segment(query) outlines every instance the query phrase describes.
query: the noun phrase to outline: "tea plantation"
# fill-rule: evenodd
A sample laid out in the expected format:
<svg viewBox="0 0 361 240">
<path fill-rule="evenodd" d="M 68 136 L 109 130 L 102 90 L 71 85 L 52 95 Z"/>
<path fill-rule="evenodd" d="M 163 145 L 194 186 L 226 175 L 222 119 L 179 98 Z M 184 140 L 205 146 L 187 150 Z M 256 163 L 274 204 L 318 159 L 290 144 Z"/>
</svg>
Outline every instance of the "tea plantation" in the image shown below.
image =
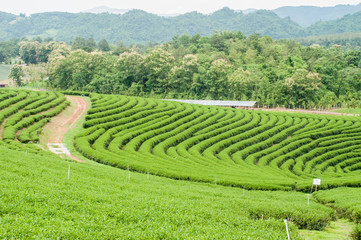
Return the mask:
<svg viewBox="0 0 361 240">
<path fill-rule="evenodd" d="M 185 104 L 177 102 L 132 97 L 91 94 L 92 107 L 88 112 L 83 131 L 75 138 L 75 147 L 87 158 L 117 167 L 171 178 L 220 184 L 227 186 L 245 187 L 249 189 L 309 191 L 312 178 L 322 178 L 322 189 L 332 188 L 340 186 L 360 186 L 361 156 L 361 125 L 360 118 L 355 117 L 263 112 Z"/>
<path fill-rule="evenodd" d="M 61 112 L 69 103 L 61 92 L 40 92 L 9 89 L 0 92 L 0 238 L 5 239 L 175 239 L 287 239 L 284 219 L 288 220 L 291 239 L 301 239 L 297 229 L 309 229 L 322 230 L 332 221 L 336 219 L 336 211 L 356 222 L 360 221 L 359 197 L 361 192 L 358 188 L 336 188 L 342 186 L 357 187 L 361 184 L 359 147 L 361 143 L 360 122 L 358 118 L 299 114 L 276 113 L 191 105 L 161 100 L 121 96 L 90 94 L 92 105 L 81 130 L 74 140 L 76 149 L 91 161 L 84 163 L 68 161 L 40 148 L 37 143 L 43 126 L 54 116 Z M 322 179 L 321 190 L 311 197 L 309 205 L 307 195 L 301 191 L 309 192 L 314 176 Z"/>
</svg>

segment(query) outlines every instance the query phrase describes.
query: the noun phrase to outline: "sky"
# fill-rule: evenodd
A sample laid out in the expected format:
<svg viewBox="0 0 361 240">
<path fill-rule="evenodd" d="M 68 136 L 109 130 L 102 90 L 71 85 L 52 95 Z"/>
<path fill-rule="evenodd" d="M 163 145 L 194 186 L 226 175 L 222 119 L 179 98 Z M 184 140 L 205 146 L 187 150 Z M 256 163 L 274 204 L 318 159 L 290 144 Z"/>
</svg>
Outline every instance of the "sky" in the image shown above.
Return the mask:
<svg viewBox="0 0 361 240">
<path fill-rule="evenodd" d="M 23 13 L 27 15 L 34 13 L 54 11 L 71 12 L 78 12 L 100 6 L 104 6 L 121 9 L 141 9 L 153 13 L 167 14 L 182 13 L 196 11 L 203 13 L 211 13 L 226 6 L 235 10 L 243 10 L 251 8 L 260 9 L 274 9 L 283 6 L 299 6 L 303 5 L 314 6 L 334 6 L 340 4 L 348 4 L 355 5 L 361 2 L 361 0 L 300 0 L 294 1 L 288 0 L 246 0 L 60 0 L 1 0 L 3 1 L 0 5 L 0 11 L 12 13 L 16 14 Z"/>
</svg>

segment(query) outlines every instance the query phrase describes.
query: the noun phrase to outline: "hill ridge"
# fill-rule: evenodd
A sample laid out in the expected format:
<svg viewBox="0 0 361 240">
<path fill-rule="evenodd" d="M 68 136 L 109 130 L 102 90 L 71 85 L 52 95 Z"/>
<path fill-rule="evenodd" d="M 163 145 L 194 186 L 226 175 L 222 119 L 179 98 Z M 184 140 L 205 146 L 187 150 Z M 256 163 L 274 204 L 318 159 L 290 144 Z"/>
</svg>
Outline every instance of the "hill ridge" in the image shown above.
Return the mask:
<svg viewBox="0 0 361 240">
<path fill-rule="evenodd" d="M 50 37 L 60 41 L 71 42 L 77 35 L 86 38 L 93 38 L 97 41 L 104 39 L 111 43 L 116 43 L 120 41 L 126 44 L 143 44 L 151 42 L 162 43 L 171 40 L 174 36 L 183 34 L 192 35 L 199 34 L 202 36 L 209 36 L 215 31 L 240 31 L 247 35 L 256 33 L 269 36 L 275 39 L 286 38 L 295 38 L 333 33 L 344 32 L 346 31 L 343 27 L 347 27 L 347 31 L 360 32 L 359 22 L 360 16 L 359 14 L 348 15 L 340 19 L 316 24 L 307 28 L 303 28 L 289 18 L 280 18 L 274 11 L 260 10 L 252 13 L 244 14 L 239 11 L 232 10 L 226 7 L 208 15 L 197 12 L 193 12 L 171 17 L 163 17 L 140 10 L 131 10 L 121 15 L 117 14 L 103 13 L 98 14 L 88 13 L 71 13 L 55 12 L 39 13 L 26 17 L 21 17 L 11 14 L 0 12 L 0 41 L 7 40 L 13 38 L 21 38 L 25 36 L 29 38 L 33 38 L 39 36 L 43 38 Z"/>
</svg>

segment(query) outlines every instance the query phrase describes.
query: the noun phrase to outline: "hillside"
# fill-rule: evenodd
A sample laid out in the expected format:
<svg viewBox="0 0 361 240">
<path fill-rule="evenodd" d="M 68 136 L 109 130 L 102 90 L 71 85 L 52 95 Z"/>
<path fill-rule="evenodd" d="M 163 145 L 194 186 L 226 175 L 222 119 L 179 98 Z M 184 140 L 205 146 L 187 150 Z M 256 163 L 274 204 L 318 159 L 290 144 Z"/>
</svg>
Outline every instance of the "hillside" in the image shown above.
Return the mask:
<svg viewBox="0 0 361 240">
<path fill-rule="evenodd" d="M 288 190 L 295 189 L 307 191 L 312 178 L 319 177 L 323 178 L 325 188 L 343 185 L 355 186 L 361 181 L 357 173 L 360 168 L 359 159 L 361 155 L 358 150 L 360 143 L 358 134 L 361 123 L 357 117 L 318 116 L 305 114 L 288 114 L 257 111 L 246 111 L 171 102 L 140 98 L 91 94 L 92 107 L 88 112 L 83 131 L 75 138 L 75 147 L 85 156 L 96 161 L 125 169 L 129 168 L 141 172 L 148 172 L 158 175 L 178 179 L 186 179 L 203 182 L 217 182 L 218 184 L 259 189 L 273 189 Z"/>
<path fill-rule="evenodd" d="M 213 183 L 229 186 L 245 187 L 249 189 L 289 190 L 294 189 L 307 192 L 311 178 L 323 177 L 324 188 L 331 188 L 341 185 L 354 186 L 361 183 L 357 173 L 360 168 L 360 153 L 358 149 L 361 144 L 359 135 L 361 124 L 359 118 L 344 116 L 328 116 L 305 114 L 275 113 L 270 112 L 238 110 L 135 97 L 129 97 L 118 95 L 107 95 L 91 94 L 92 107 L 88 111 L 82 130 L 75 136 L 74 147 L 88 159 L 117 167 L 171 178 Z M 0 123 L 4 122 L 1 132 L 2 139 L 9 143 L 17 140 L 24 143 L 39 141 L 37 135 L 39 129 L 69 104 L 61 93 L 45 92 L 7 91 L 0 91 L 2 100 L 0 107 Z"/>
<path fill-rule="evenodd" d="M 305 6 L 299 6 L 295 7 L 289 6 L 281 7 L 272 11 L 282 18 L 289 17 L 293 21 L 303 27 L 308 27 L 320 21 L 324 21 L 335 20 L 343 17 L 346 15 L 355 13 L 361 11 L 361 3 L 357 5 L 337 5 L 333 7 L 327 7 Z"/>
<path fill-rule="evenodd" d="M 194 12 L 174 17 L 162 17 L 139 10 L 131 10 L 122 15 L 103 13 L 99 14 L 85 13 L 80 13 L 76 14 L 55 12 L 34 14 L 27 18 L 18 20 L 9 25 L 9 21 L 0 21 L 0 40 L 5 40 L 11 38 L 20 38 L 24 36 L 29 36 L 54 37 L 55 39 L 68 42 L 72 41 L 76 36 L 91 37 L 98 41 L 104 38 L 113 43 L 121 41 L 127 44 L 132 44 L 152 42 L 163 42 L 171 40 L 173 36 L 185 34 L 194 35 L 198 33 L 202 35 L 211 35 L 215 30 L 222 31 L 228 30 L 233 31 L 240 30 L 246 34 L 258 33 L 271 36 L 275 38 L 282 38 L 302 35 L 302 30 L 294 23 L 287 19 L 281 19 L 277 15 L 270 11 L 260 11 L 250 14 L 245 15 L 240 12 L 236 12 L 227 8 L 224 8 L 209 15 L 205 15 Z"/>
<path fill-rule="evenodd" d="M 359 32 L 356 32 L 352 33 L 342 33 L 325 35 L 317 36 L 312 36 L 304 38 L 295 39 L 295 41 L 299 42 L 301 45 L 306 46 L 311 46 L 315 44 L 319 44 L 321 46 L 326 48 L 330 48 L 335 45 L 338 45 L 346 47 L 349 49 L 353 49 L 357 50 L 361 48 L 361 33 Z"/>
<path fill-rule="evenodd" d="M 289 17 L 293 21 L 303 27 L 308 27 L 315 23 L 319 21 L 325 21 L 334 20 L 342 17 L 346 15 L 355 13 L 361 11 L 361 3 L 357 5 L 338 5 L 330 7 L 304 6 L 288 6 L 280 7 L 271 11 L 275 12 L 279 17 L 284 18 Z M 132 9 L 120 9 L 112 8 L 105 6 L 101 6 L 93 8 L 81 12 L 96 13 L 94 14 L 104 13 L 123 14 Z M 245 14 L 253 13 L 261 9 L 252 9 L 243 10 L 241 11 Z M 181 14 L 156 14 L 162 16 L 176 16 Z"/>
<path fill-rule="evenodd" d="M 299 190 L 309 190 L 311 178 L 315 175 L 322 178 L 321 190 L 343 185 L 356 186 L 360 184 L 359 169 L 360 121 L 356 118 L 261 112 L 184 104 L 160 100 L 120 96 L 89 94 L 92 105 L 87 114 L 83 129 L 71 129 L 71 135 L 76 135 L 75 146 L 88 157 L 106 165 L 98 164 L 89 160 L 82 163 L 63 159 L 40 148 L 36 143 L 43 125 L 68 105 L 63 94 L 56 92 L 38 92 L 26 90 L 0 89 L 0 136 L 1 216 L 0 238 L 35 238 L 92 239 L 96 238 L 191 239 L 283 239 L 287 236 L 283 219 L 288 219 L 291 239 L 302 239 L 297 229 L 324 230 L 336 217 L 335 210 L 319 202 L 334 203 L 352 219 L 359 217 L 359 189 L 341 188 L 317 192 L 309 201 L 307 194 L 291 191 L 253 191 L 248 188 L 273 189 L 288 189 L 295 187 Z M 234 152 L 217 151 L 218 146 L 227 149 L 227 140 Z M 256 165 L 254 161 L 256 156 L 261 157 Z M 345 192 L 351 201 L 345 201 Z M 247 142 L 253 144 L 243 149 Z M 233 188 L 220 185 L 241 186 Z M 296 164 L 292 167 L 293 157 Z M 235 147 L 241 151 L 234 151 Z M 306 164 L 298 166 L 302 162 Z"/>
<path fill-rule="evenodd" d="M 319 22 L 313 25 L 307 29 L 307 35 L 318 35 L 319 33 L 326 34 L 342 33 L 357 32 L 361 32 L 361 12 L 357 12 L 357 13 L 351 15 L 347 15 L 340 19 L 324 22 Z"/>
<path fill-rule="evenodd" d="M 329 222 L 334 211 L 312 200 L 309 208 L 305 210 L 306 195 L 302 193 L 251 191 L 207 184 L 196 184 L 189 182 L 171 180 L 132 172 L 129 182 L 129 172 L 99 164 L 68 162 L 54 155 L 42 155 L 13 150 L 3 146 L 0 140 L 1 190 L 1 226 L 0 237 L 5 239 L 18 238 L 52 238 L 75 239 L 114 238 L 129 239 L 133 238 L 154 239 L 185 239 L 189 238 L 206 239 L 217 237 L 217 239 L 244 239 L 248 237 L 256 239 L 284 239 L 286 235 L 283 218 L 287 216 L 291 219 L 289 226 L 292 239 L 301 239 L 296 227 L 308 229 L 319 229 Z M 69 180 L 67 175 L 70 166 Z"/>
<path fill-rule="evenodd" d="M 151 42 L 162 43 L 171 40 L 174 36 L 186 34 L 192 36 L 196 34 L 203 36 L 209 36 L 215 31 L 240 31 L 247 35 L 255 33 L 269 36 L 275 39 L 286 38 L 295 38 L 304 37 L 312 35 L 321 35 L 334 33 L 353 32 L 359 32 L 360 13 L 348 16 L 341 19 L 328 22 L 320 22 L 307 28 L 303 28 L 289 18 L 281 18 L 275 13 L 271 11 L 261 10 L 246 14 L 244 14 L 240 11 L 235 11 L 228 8 L 224 8 L 209 15 L 205 15 L 197 12 L 192 12 L 172 17 L 163 17 L 140 10 L 131 10 L 121 15 L 119 14 L 102 13 L 98 14 L 90 13 L 75 13 L 52 12 L 33 14 L 28 17 L 19 17 L 15 15 L 0 12 L 0 41 L 16 38 L 26 37 L 31 38 L 39 36 L 43 38 L 51 37 L 57 40 L 62 41 L 71 42 L 77 35 L 86 38 L 93 38 L 97 41 L 105 38 L 111 43 L 116 43 L 120 41 L 126 44 L 145 44 Z"/>
</svg>

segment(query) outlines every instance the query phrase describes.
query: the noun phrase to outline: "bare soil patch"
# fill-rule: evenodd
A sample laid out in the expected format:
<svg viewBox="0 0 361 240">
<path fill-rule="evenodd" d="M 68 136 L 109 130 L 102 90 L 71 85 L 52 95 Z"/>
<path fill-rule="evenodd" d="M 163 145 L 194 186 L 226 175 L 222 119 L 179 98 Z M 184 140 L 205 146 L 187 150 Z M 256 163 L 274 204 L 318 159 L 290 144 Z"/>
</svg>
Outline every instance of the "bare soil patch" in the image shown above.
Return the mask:
<svg viewBox="0 0 361 240">
<path fill-rule="evenodd" d="M 75 123 L 81 116 L 86 110 L 87 105 L 85 100 L 81 97 L 77 96 L 65 96 L 71 103 L 69 107 L 68 107 L 55 117 L 53 117 L 49 123 L 44 126 L 43 131 L 43 135 L 41 138 L 41 142 L 49 146 L 56 144 L 62 144 L 62 141 L 65 134 Z M 85 162 L 74 156 L 70 154 L 65 154 L 72 159 L 81 162 Z"/>
</svg>

